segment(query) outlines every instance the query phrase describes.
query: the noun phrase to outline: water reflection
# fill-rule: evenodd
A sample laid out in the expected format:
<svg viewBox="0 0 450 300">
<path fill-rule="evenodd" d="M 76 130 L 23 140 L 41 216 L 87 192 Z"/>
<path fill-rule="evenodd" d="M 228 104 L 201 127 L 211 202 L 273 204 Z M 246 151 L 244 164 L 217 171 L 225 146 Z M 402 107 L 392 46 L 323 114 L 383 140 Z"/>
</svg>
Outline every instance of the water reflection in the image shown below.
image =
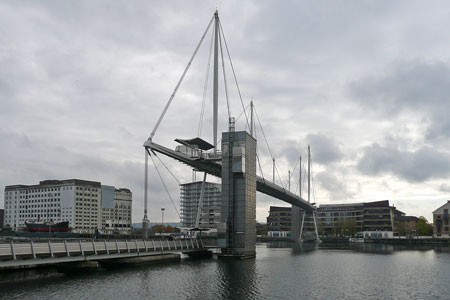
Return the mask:
<svg viewBox="0 0 450 300">
<path fill-rule="evenodd" d="M 251 259 L 237 260 L 217 259 L 219 280 L 219 295 L 220 299 L 261 299 L 262 297 L 259 290 L 259 277 L 257 273 L 255 259 Z"/>
</svg>

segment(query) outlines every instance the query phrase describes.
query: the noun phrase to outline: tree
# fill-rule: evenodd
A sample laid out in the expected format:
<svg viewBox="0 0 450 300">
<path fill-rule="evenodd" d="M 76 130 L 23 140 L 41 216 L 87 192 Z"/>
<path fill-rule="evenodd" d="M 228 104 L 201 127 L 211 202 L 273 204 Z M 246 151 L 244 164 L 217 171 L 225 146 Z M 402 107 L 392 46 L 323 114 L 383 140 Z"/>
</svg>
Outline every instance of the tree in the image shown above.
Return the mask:
<svg viewBox="0 0 450 300">
<path fill-rule="evenodd" d="M 165 233 L 172 233 L 173 231 L 173 227 L 169 225 L 166 225 L 164 229 Z"/>
<path fill-rule="evenodd" d="M 403 222 L 396 220 L 394 224 L 395 231 L 398 232 L 399 236 L 402 235 L 406 235 L 407 231 L 407 226 L 406 222 Z"/>
<path fill-rule="evenodd" d="M 426 218 L 422 216 L 420 216 L 416 226 L 417 234 L 417 235 L 422 236 L 427 235 L 432 235 L 433 231 L 433 228 L 431 224 L 429 224 Z"/>
<path fill-rule="evenodd" d="M 358 232 L 358 226 L 356 220 L 352 218 L 349 218 L 344 221 L 344 229 L 346 233 L 346 235 L 352 235 L 352 236 Z"/>
</svg>

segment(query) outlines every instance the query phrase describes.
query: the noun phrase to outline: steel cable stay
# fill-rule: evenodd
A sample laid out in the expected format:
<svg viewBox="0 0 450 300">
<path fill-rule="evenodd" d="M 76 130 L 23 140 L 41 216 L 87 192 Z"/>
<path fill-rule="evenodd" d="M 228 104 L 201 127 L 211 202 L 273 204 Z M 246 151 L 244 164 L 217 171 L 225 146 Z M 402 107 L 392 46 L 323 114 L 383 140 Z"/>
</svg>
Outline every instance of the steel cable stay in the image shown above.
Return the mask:
<svg viewBox="0 0 450 300">
<path fill-rule="evenodd" d="M 156 171 L 159 176 L 162 183 L 166 191 L 173 206 L 173 207 L 177 214 L 180 219 L 180 215 L 178 210 L 172 197 L 164 180 L 152 156 L 153 155 L 149 155 L 152 161 Z"/>
<path fill-rule="evenodd" d="M 224 61 L 223 54 L 222 37 L 219 29 L 219 46 L 221 57 L 223 74 L 224 84 L 226 98 L 228 114 L 228 120 L 230 119 L 231 115 L 229 100 L 228 87 L 227 83 L 225 66 Z"/>
<path fill-rule="evenodd" d="M 168 101 L 153 130 L 149 138 L 151 140 L 154 136 L 159 126 L 174 98 L 180 86 L 196 55 L 211 25 L 214 20 L 215 16 L 213 16 L 210 21 L 197 46 L 195 49 L 193 54 L 190 59 L 175 88 Z"/>
<path fill-rule="evenodd" d="M 237 79 L 237 77 L 234 68 L 229 50 L 224 33 L 221 22 L 219 20 L 219 27 L 225 46 L 226 51 L 229 59 L 231 68 L 236 86 L 239 96 L 242 107 L 243 108 L 247 126 L 250 128 L 249 123 L 249 121 L 247 115 L 245 111 L 245 106 L 243 102 L 242 96 Z"/>
<path fill-rule="evenodd" d="M 273 160 L 274 158 L 274 157 L 267 139 L 261 123 L 259 116 L 255 107 L 254 108 L 255 115 L 259 125 L 265 141 L 267 147 L 270 155 Z M 287 188 L 284 185 L 277 167 L 275 163 L 275 169 L 277 173 L 278 177 L 280 181 L 281 186 L 285 189 Z"/>
<path fill-rule="evenodd" d="M 181 183 L 178 179 L 162 160 L 154 151 L 151 152 L 155 155 L 154 156 L 158 158 L 158 159 L 161 163 L 172 176 L 177 182 L 179 186 Z"/>
<path fill-rule="evenodd" d="M 199 138 L 201 135 L 203 125 L 204 111 L 208 86 L 209 78 L 210 65 L 211 65 L 212 50 L 214 37 L 214 31 L 213 29 L 212 33 L 209 51 L 207 68 L 204 86 L 202 101 L 199 124 L 198 133 Z"/>
</svg>

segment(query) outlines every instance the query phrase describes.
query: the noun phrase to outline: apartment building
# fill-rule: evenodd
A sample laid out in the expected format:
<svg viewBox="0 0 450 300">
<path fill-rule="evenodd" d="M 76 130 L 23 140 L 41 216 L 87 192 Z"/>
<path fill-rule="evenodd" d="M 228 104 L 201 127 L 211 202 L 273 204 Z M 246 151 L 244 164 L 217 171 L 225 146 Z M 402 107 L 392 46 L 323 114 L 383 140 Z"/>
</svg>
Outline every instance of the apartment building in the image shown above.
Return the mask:
<svg viewBox="0 0 450 300">
<path fill-rule="evenodd" d="M 217 223 L 220 223 L 221 209 L 221 184 L 208 182 L 205 181 L 203 201 L 201 208 L 199 222 L 199 227 L 206 228 L 216 228 Z M 180 209 L 180 214 L 182 226 L 185 227 L 191 228 L 195 227 L 196 220 L 202 186 L 202 181 L 198 181 L 196 182 L 188 183 L 180 185 L 181 192 Z"/>
<path fill-rule="evenodd" d="M 433 212 L 433 236 L 436 237 L 443 237 L 448 238 L 450 237 L 449 214 L 450 205 L 450 201 L 449 199 L 446 203 L 434 211 Z"/>
</svg>

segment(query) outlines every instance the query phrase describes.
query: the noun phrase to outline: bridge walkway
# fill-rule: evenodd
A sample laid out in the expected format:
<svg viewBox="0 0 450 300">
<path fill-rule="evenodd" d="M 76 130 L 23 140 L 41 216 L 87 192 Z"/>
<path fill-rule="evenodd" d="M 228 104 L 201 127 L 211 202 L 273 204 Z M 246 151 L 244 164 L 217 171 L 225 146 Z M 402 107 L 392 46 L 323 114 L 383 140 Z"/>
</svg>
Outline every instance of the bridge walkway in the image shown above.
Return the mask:
<svg viewBox="0 0 450 300">
<path fill-rule="evenodd" d="M 85 241 L 79 240 L 75 241 L 45 242 L 13 242 L 0 244 L 0 269 L 4 267 L 15 267 L 69 262 L 92 261 L 96 261 L 119 258 L 125 258 L 145 256 L 179 252 L 186 253 L 200 251 L 205 249 L 201 239 L 179 239 L 177 240 L 156 240 L 96 241 Z"/>
</svg>

